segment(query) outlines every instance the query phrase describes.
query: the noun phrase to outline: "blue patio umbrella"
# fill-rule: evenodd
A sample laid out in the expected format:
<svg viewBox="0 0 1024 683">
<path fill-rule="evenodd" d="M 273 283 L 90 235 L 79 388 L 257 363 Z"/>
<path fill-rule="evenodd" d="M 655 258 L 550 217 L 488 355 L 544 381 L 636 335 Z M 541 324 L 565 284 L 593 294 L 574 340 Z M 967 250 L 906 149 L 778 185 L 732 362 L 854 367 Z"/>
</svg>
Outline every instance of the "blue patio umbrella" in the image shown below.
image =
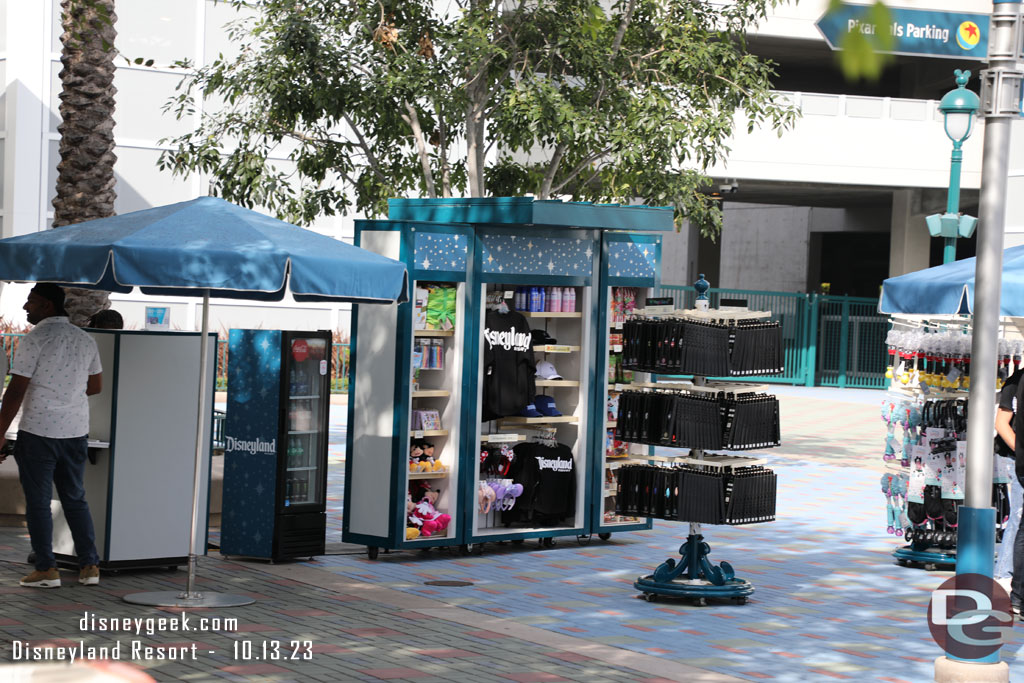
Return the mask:
<svg viewBox="0 0 1024 683">
<path fill-rule="evenodd" d="M 0 240 L 0 279 L 8 281 L 47 282 L 124 293 L 135 287 L 148 294 L 248 299 L 279 302 L 288 288 L 297 301 L 337 300 L 354 302 L 387 303 L 407 300 L 407 276 L 404 264 L 329 237 L 284 222 L 213 197 L 202 197 L 189 201 Z"/>
<path fill-rule="evenodd" d="M 205 393 L 202 389 L 208 362 L 209 297 L 280 301 L 289 289 L 296 301 L 342 301 L 387 304 L 408 300 L 408 277 L 405 264 L 213 197 L 201 197 L 193 200 L 0 240 L 0 281 L 43 282 L 125 293 L 138 286 L 143 293 L 203 297 L 198 419 L 188 582 L 185 593 L 165 592 L 128 595 L 125 600 L 142 604 L 185 607 L 232 606 L 253 602 L 252 598 L 193 592 L 196 555 L 192 542 L 196 532 L 204 431 Z"/>
<path fill-rule="evenodd" d="M 890 278 L 884 280 L 878 308 L 880 312 L 890 314 L 899 313 L 915 315 L 973 314 L 976 258 L 969 258 Z M 1000 316 L 1013 317 L 1024 317 L 1024 245 L 1004 250 L 1000 302 Z"/>
</svg>

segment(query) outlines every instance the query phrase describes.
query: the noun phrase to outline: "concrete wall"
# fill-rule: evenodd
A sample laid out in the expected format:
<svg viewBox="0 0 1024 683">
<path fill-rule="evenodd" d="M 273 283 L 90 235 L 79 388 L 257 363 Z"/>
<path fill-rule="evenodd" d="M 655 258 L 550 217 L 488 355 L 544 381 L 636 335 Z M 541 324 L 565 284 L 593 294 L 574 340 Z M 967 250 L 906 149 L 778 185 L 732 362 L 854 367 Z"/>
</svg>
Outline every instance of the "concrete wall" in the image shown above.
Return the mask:
<svg viewBox="0 0 1024 683">
<path fill-rule="evenodd" d="M 720 282 L 712 285 L 725 288 L 783 291 L 802 291 L 806 285 L 809 235 L 809 208 L 746 204 L 726 206 L 726 219 L 720 240 L 722 244 Z"/>
</svg>

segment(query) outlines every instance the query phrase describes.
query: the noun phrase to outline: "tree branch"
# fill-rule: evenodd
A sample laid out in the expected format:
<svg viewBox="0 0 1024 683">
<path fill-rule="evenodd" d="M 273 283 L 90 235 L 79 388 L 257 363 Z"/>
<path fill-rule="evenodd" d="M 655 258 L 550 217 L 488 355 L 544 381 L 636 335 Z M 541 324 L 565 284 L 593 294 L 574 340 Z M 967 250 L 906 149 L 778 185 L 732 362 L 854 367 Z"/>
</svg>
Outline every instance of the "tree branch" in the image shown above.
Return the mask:
<svg viewBox="0 0 1024 683">
<path fill-rule="evenodd" d="M 356 136 L 359 145 L 366 155 L 367 162 L 374 174 L 380 181 L 387 181 L 387 177 L 382 173 L 379 162 L 358 127 L 347 114 L 343 114 L 343 118 L 350 127 Z"/>
<path fill-rule="evenodd" d="M 608 61 L 612 63 L 620 51 L 625 32 L 632 20 L 632 16 L 635 11 L 637 0 L 629 0 L 627 8 L 620 19 Z M 541 185 L 541 197 L 546 198 L 552 193 L 552 185 L 560 163 L 566 149 L 566 143 L 559 143 L 556 147 Z M 598 109 L 606 89 L 606 83 L 602 83 L 592 103 L 592 109 Z M 579 166 L 570 173 L 565 181 L 560 184 L 556 190 L 560 189 L 583 169 Z"/>
<path fill-rule="evenodd" d="M 414 106 L 408 102 L 403 103 L 407 113 L 401 117 L 409 124 L 416 142 L 417 152 L 420 162 L 426 189 L 429 198 L 436 198 L 436 192 L 427 148 L 418 114 Z"/>
<path fill-rule="evenodd" d="M 551 190 L 552 193 L 557 193 L 562 189 L 585 169 L 590 164 L 612 151 L 613 147 L 609 146 L 584 158 L 562 181 L 559 185 Z"/>
</svg>

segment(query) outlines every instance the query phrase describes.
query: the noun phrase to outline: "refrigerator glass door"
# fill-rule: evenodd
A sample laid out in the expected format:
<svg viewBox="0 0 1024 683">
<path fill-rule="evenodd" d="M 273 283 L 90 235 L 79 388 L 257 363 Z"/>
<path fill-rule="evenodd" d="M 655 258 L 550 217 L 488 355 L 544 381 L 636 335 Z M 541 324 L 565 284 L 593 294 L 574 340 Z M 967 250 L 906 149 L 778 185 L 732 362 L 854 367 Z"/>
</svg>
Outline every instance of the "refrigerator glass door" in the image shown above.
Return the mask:
<svg viewBox="0 0 1024 683">
<path fill-rule="evenodd" d="M 329 407 L 329 393 L 330 345 L 325 337 L 286 336 L 282 382 L 285 389 L 284 442 L 284 508 L 291 511 L 297 507 L 323 504 L 321 483 L 325 477 L 323 473 L 327 418 Z"/>
</svg>

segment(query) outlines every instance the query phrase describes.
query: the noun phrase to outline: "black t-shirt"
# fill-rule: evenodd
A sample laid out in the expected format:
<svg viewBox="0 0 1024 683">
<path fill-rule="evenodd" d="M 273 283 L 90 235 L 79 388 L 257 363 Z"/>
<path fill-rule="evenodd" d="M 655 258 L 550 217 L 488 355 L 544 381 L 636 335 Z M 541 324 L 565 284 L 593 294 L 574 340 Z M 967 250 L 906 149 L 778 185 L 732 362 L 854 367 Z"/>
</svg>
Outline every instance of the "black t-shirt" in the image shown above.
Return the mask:
<svg viewBox="0 0 1024 683">
<path fill-rule="evenodd" d="M 1024 433 L 1020 423 L 1021 417 L 1020 413 L 1016 410 L 1021 391 L 1021 383 L 1024 378 L 1024 368 L 1011 374 L 1000 391 L 998 403 L 999 408 L 1008 410 L 1014 413 L 1011 423 L 1015 435 Z M 1016 439 L 1015 458 L 1016 473 L 1018 480 L 1024 483 L 1024 439 Z"/>
<path fill-rule="evenodd" d="M 514 310 L 503 314 L 489 309 L 485 317 L 484 342 L 484 365 L 482 419 L 486 421 L 501 417 L 517 415 L 533 400 L 536 393 L 535 380 L 535 360 L 531 343 L 532 335 L 526 319 Z"/>
<path fill-rule="evenodd" d="M 515 458 L 510 476 L 524 488 L 513 509 L 502 514 L 502 519 L 506 524 L 531 521 L 538 524 L 548 525 L 560 523 L 564 519 L 573 517 L 575 509 L 576 477 L 575 464 L 571 449 L 562 443 L 551 447 L 535 443 L 521 443 L 514 448 Z"/>
</svg>

